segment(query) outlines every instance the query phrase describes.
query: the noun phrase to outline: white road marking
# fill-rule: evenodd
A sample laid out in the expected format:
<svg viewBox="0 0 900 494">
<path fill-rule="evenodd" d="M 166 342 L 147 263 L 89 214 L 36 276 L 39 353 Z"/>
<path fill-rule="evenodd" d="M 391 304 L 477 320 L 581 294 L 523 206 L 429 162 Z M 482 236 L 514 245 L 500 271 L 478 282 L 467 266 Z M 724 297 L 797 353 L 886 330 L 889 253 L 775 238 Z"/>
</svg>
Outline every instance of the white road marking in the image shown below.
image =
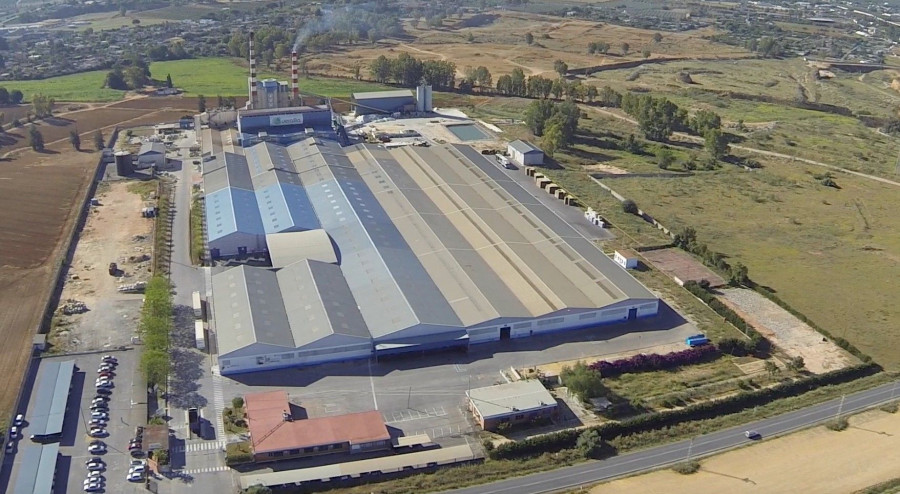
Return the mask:
<svg viewBox="0 0 900 494">
<path fill-rule="evenodd" d="M 374 383 L 374 379 L 372 375 L 371 362 L 369 359 L 368 363 L 369 375 L 374 405 L 375 410 L 378 410 L 378 405 L 377 400 Z"/>
</svg>

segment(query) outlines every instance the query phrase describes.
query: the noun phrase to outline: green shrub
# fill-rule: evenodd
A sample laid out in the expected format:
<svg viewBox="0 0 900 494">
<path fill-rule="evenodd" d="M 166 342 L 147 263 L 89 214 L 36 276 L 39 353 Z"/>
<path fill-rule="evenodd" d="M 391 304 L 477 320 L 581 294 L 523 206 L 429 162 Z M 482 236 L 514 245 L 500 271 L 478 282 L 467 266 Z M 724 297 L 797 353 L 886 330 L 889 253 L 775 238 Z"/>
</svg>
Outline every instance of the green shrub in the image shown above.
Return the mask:
<svg viewBox="0 0 900 494">
<path fill-rule="evenodd" d="M 577 361 L 572 367 L 564 366 L 561 371 L 560 376 L 561 382 L 571 391 L 583 401 L 587 401 L 594 397 L 606 395 L 607 391 L 602 382 L 601 373 L 591 368 L 581 361 Z"/>
<path fill-rule="evenodd" d="M 678 473 L 683 475 L 687 475 L 695 473 L 700 470 L 700 464 L 696 461 L 692 460 L 679 463 L 673 466 L 672 470 Z"/>
<path fill-rule="evenodd" d="M 482 441 L 482 445 L 485 451 L 488 452 L 492 451 L 495 447 L 493 441 L 487 438 Z"/>
<path fill-rule="evenodd" d="M 892 413 L 892 414 L 897 412 L 899 407 L 897 402 L 892 402 L 894 403 L 890 403 L 880 406 L 879 409 L 887 413 Z"/>
<path fill-rule="evenodd" d="M 848 420 L 844 417 L 840 417 L 826 423 L 826 427 L 830 430 L 835 431 L 842 431 L 848 428 L 849 424 Z"/>
<path fill-rule="evenodd" d="M 589 459 L 593 458 L 595 459 L 600 457 L 605 445 L 599 433 L 596 429 L 588 429 L 579 435 L 575 446 L 584 457 Z"/>
<path fill-rule="evenodd" d="M 226 445 L 226 450 L 225 455 L 226 465 L 230 466 L 240 464 L 252 462 L 253 458 L 250 447 L 250 444 L 247 440 L 235 443 L 230 443 Z"/>
</svg>

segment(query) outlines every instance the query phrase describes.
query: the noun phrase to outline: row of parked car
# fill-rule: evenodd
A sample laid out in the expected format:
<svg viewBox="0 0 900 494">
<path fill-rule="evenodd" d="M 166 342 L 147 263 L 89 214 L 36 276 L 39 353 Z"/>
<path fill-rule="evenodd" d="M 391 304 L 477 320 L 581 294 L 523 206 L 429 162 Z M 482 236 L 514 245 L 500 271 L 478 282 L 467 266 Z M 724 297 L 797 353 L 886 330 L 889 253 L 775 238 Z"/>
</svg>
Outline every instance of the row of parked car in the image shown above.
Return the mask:
<svg viewBox="0 0 900 494">
<path fill-rule="evenodd" d="M 95 382 L 96 395 L 92 400 L 90 409 L 89 434 L 94 440 L 90 442 L 87 449 L 93 455 L 104 455 L 107 451 L 107 444 L 100 439 L 109 436 L 107 425 L 109 421 L 109 402 L 112 391 L 116 367 L 118 363 L 117 359 L 110 355 L 103 355 L 98 370 L 98 376 Z M 86 462 L 88 474 L 83 484 L 83 491 L 88 492 L 97 492 L 104 489 L 105 479 L 103 475 L 106 465 L 101 457 L 95 456 Z"/>
</svg>

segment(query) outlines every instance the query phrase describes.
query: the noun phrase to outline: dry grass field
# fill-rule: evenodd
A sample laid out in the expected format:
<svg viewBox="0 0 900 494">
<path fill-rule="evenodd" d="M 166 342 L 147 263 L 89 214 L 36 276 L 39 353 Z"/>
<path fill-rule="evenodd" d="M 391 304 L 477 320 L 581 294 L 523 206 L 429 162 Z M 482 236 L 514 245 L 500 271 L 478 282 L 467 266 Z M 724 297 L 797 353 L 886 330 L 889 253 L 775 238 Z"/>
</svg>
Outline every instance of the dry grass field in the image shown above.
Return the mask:
<svg viewBox="0 0 900 494">
<path fill-rule="evenodd" d="M 29 358 L 33 335 L 41 324 L 43 305 L 51 290 L 53 270 L 61 258 L 62 241 L 66 238 L 78 216 L 80 204 L 88 190 L 99 156 L 96 152 L 74 151 L 68 141 L 69 129 L 78 127 L 85 149 L 91 146 L 93 132 L 100 127 L 108 137 L 114 125 L 143 125 L 178 119 L 185 111 L 171 109 L 105 108 L 69 113 L 58 125 L 45 123 L 38 126 L 44 134 L 47 150 L 43 153 L 37 153 L 25 148 L 21 138 L 4 149 L 15 148 L 0 164 L 0 220 L 4 233 L 0 238 L 0 336 L 5 343 L 0 351 L 0 372 L 14 385 L 6 386 L 0 396 L 0 416 L 7 416 L 18 391 L 17 385 Z M 150 107 L 164 106 L 157 100 L 147 100 Z"/>
<path fill-rule="evenodd" d="M 407 25 L 406 30 L 414 40 L 410 42 L 386 41 L 375 45 L 361 44 L 337 48 L 338 56 L 331 52 L 314 57 L 308 64 L 312 70 L 346 77 L 352 75 L 353 65 L 360 63 L 366 76 L 369 63 L 380 55 L 394 57 L 403 51 L 421 59 L 439 59 L 453 61 L 461 71 L 467 66 L 488 66 L 496 82 L 497 76 L 509 73 L 516 68 L 521 68 L 526 75 L 553 74 L 553 62 L 559 58 L 573 68 L 609 64 L 642 59 L 642 48 L 649 48 L 652 58 L 720 58 L 725 59 L 744 58 L 751 55 L 741 48 L 712 42 L 702 38 L 715 32 L 711 30 L 700 30 L 683 33 L 665 33 L 661 43 L 652 43 L 654 31 L 533 14 L 504 11 L 495 11 L 475 18 L 465 17 L 461 20 L 447 20 L 442 28 L 427 28 L 423 23 L 418 26 Z M 608 55 L 589 55 L 586 49 L 591 41 L 605 41 L 611 45 Z M 524 39 L 526 31 L 534 35 L 534 43 L 528 46 Z M 629 52 L 623 55 L 621 47 L 623 42 L 630 45 Z M 474 38 L 474 43 L 466 41 L 470 33 Z"/>
<path fill-rule="evenodd" d="M 900 206 L 900 192 L 894 186 L 842 174 L 834 176 L 840 190 L 823 186 L 815 177 L 823 169 L 780 160 L 766 160 L 764 169 L 747 171 L 727 165 L 723 169 L 675 179 L 641 178 L 618 178 L 605 182 L 622 195 L 629 197 L 661 222 L 676 231 L 685 226 L 693 226 L 709 247 L 747 265 L 753 281 L 773 288 L 780 297 L 836 336 L 843 336 L 889 369 L 900 369 L 896 324 L 900 311 L 892 301 L 891 281 L 900 275 L 900 220 L 895 213 Z M 613 165 L 627 169 L 629 164 L 612 161 Z"/>
<path fill-rule="evenodd" d="M 631 494 L 637 492 L 645 494 L 685 494 L 723 492 L 734 494 L 756 493 L 787 494 L 802 492 L 825 494 L 844 494 L 856 491 L 898 476 L 897 466 L 900 461 L 900 415 L 874 411 L 849 418 L 850 428 L 840 432 L 831 431 L 822 426 L 780 438 L 769 440 L 741 449 L 701 460 L 699 473 L 684 476 L 667 469 L 614 481 L 597 486 L 590 492 L 600 494 Z"/>
</svg>

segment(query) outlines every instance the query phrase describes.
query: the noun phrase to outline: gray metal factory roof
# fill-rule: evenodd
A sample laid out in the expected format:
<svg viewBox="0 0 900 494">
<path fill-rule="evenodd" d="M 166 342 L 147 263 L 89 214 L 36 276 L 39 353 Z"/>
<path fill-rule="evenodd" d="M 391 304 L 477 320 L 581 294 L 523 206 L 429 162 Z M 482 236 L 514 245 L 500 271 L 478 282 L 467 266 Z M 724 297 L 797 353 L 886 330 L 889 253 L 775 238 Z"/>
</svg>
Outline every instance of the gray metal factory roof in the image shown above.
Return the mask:
<svg viewBox="0 0 900 494">
<path fill-rule="evenodd" d="M 245 156 L 233 153 L 226 152 L 214 160 L 215 165 L 211 165 L 204 172 L 203 177 L 205 194 L 210 194 L 227 187 L 233 187 L 246 190 L 254 190 L 253 184 L 248 166 L 248 162 Z"/>
<path fill-rule="evenodd" d="M 328 263 L 336 264 L 340 261 L 328 233 L 321 229 L 314 229 L 305 231 L 270 234 L 266 236 L 266 242 L 273 267 L 284 267 L 304 259 L 308 259 Z"/>
<path fill-rule="evenodd" d="M 385 90 L 387 91 L 360 92 L 352 93 L 352 98 L 357 101 L 366 100 L 388 98 L 401 98 L 408 97 L 412 98 L 413 94 L 412 90 Z"/>
<path fill-rule="evenodd" d="M 37 436 L 48 436 L 62 433 L 64 418 L 75 366 L 75 361 L 50 361 L 42 364 L 40 368 L 40 373 L 35 390 L 36 395 L 34 408 L 29 412 L 29 432 Z"/>
<path fill-rule="evenodd" d="M 214 278 L 215 296 L 236 301 L 219 333 L 236 333 L 234 338 L 225 336 L 222 353 L 258 341 L 284 346 L 310 341 L 343 328 L 353 333 L 363 327 L 379 343 L 401 342 L 413 337 L 457 334 L 460 329 L 547 316 L 563 310 L 587 310 L 605 307 L 630 299 L 653 299 L 657 298 L 583 236 L 477 151 L 467 146 L 402 147 L 389 150 L 375 145 L 359 145 L 343 148 L 332 142 L 311 138 L 286 148 L 293 170 L 266 171 L 253 179 L 303 192 L 285 202 L 301 202 L 326 236 L 293 249 L 289 238 L 273 251 L 273 260 L 283 267 L 276 277 L 270 269 L 236 268 Z M 328 259 L 324 237 L 336 247 L 337 266 L 315 261 Z M 262 145 L 258 150 L 284 164 L 286 157 L 282 151 Z M 296 333 L 295 325 L 312 316 L 309 332 Z M 334 311 L 315 300 L 326 300 L 341 308 Z M 255 311 L 253 307 L 277 307 L 281 311 Z M 302 269 L 289 261 L 308 258 Z M 315 294 L 315 290 L 329 290 L 329 295 Z M 267 334 L 267 326 L 281 334 Z M 242 270 L 260 271 L 254 276 Z"/>
<path fill-rule="evenodd" d="M 60 443 L 50 443 L 38 446 L 32 445 L 25 449 L 21 463 L 17 473 L 15 485 L 10 494 L 52 494 L 56 471 Z"/>
<path fill-rule="evenodd" d="M 331 335 L 338 335 L 369 340 L 370 336 L 353 296 L 339 267 L 335 265 L 306 259 L 277 270 L 239 266 L 213 276 L 213 292 L 215 296 L 218 341 L 221 355 L 227 355 L 257 343 L 282 348 L 298 348 L 313 344 Z"/>
<path fill-rule="evenodd" d="M 161 142 L 152 142 L 149 141 L 142 143 L 138 153 L 138 155 L 153 154 L 165 154 L 166 150 L 165 144 Z"/>
</svg>

